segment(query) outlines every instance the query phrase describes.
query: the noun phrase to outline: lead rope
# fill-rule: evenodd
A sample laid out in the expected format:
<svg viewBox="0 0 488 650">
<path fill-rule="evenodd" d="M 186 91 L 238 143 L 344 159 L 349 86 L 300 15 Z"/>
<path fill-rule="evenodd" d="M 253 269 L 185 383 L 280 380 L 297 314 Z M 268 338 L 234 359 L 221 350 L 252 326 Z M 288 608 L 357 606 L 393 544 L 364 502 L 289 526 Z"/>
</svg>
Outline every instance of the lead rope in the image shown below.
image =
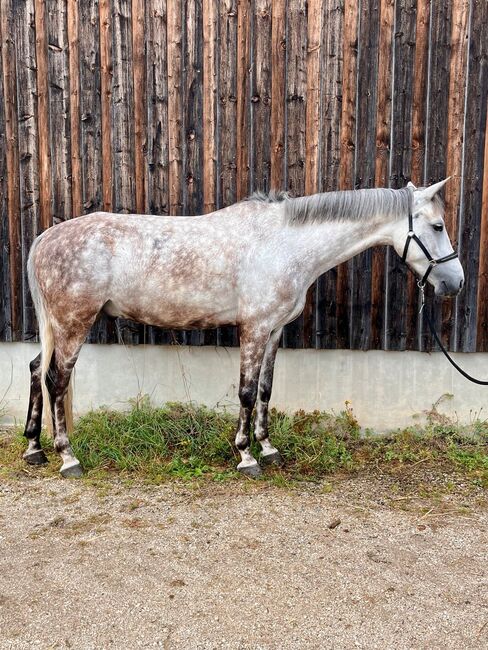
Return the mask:
<svg viewBox="0 0 488 650">
<path fill-rule="evenodd" d="M 452 358 L 442 343 L 427 311 L 427 309 L 424 314 L 432 334 L 436 342 L 443 353 L 453 367 L 462 375 L 467 379 L 472 382 L 479 385 L 488 385 L 488 381 L 485 381 L 474 378 L 461 368 Z M 425 303 L 425 289 L 421 280 L 417 280 L 417 285 L 421 293 L 421 304 L 419 314 L 420 315 L 424 309 Z"/>
</svg>

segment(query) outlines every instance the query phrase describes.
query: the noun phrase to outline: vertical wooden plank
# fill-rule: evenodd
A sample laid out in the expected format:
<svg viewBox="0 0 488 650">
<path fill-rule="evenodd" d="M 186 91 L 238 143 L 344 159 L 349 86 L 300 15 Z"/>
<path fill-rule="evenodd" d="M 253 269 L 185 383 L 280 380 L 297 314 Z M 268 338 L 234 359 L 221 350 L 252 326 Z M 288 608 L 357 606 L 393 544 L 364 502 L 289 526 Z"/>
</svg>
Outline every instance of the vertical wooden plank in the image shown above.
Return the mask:
<svg viewBox="0 0 488 650">
<path fill-rule="evenodd" d="M 321 79 L 320 71 L 322 38 L 322 21 L 323 15 L 322 2 L 318 0 L 311 0 L 308 4 L 307 27 L 307 66 L 306 71 L 307 79 L 305 124 L 306 128 L 305 141 L 305 194 L 310 195 L 318 192 L 319 186 L 320 152 L 319 142 L 320 134 L 320 121 Z M 308 348 L 315 345 L 316 320 L 314 316 L 317 292 L 317 281 L 310 288 L 307 293 L 303 314 L 303 346 Z"/>
<path fill-rule="evenodd" d="M 485 154 L 485 136 L 488 95 L 488 2 L 473 2 L 472 7 L 471 24 L 469 44 L 469 67 L 467 81 L 467 98 L 465 113 L 465 150 L 463 174 L 464 178 L 464 197 L 463 208 L 459 220 L 459 248 L 460 258 L 465 270 L 465 286 L 457 298 L 456 311 L 457 333 L 456 349 L 465 352 L 476 351 L 478 278 L 480 258 L 480 242 L 482 215 L 483 166 Z"/>
<path fill-rule="evenodd" d="M 284 187 L 285 143 L 285 95 L 286 73 L 286 16 L 287 0 L 282 0 L 273 4 L 272 11 L 272 36 L 271 51 L 272 63 L 271 98 L 271 141 L 270 145 L 271 151 L 271 189 L 280 189 Z"/>
<path fill-rule="evenodd" d="M 134 132 L 133 87 L 132 64 L 131 11 L 130 0 L 114 0 L 112 17 L 113 31 L 113 65 L 112 109 L 113 125 L 113 159 L 114 211 L 129 213 L 135 211 L 135 171 L 133 151 Z"/>
<path fill-rule="evenodd" d="M 108 212 L 113 210 L 112 161 L 112 113 L 111 109 L 112 103 L 112 25 L 111 4 L 110 0 L 100 0 L 99 8 L 100 28 L 100 59 L 101 73 L 100 77 L 101 95 L 101 133 L 102 155 L 102 185 L 103 209 Z"/>
<path fill-rule="evenodd" d="M 176 0 L 167 0 L 167 49 L 168 81 L 168 131 L 169 153 L 169 213 L 174 215 L 182 214 L 183 208 L 182 183 L 182 127 L 181 123 L 182 107 L 182 90 L 181 86 L 182 66 L 182 25 L 181 4 Z"/>
<path fill-rule="evenodd" d="M 376 139 L 375 181 L 376 187 L 388 187 L 390 183 L 390 146 L 392 98 L 392 84 L 393 50 L 392 45 L 393 35 L 395 0 L 380 0 L 380 22 L 378 74 Z M 374 349 L 381 349 L 385 344 L 385 319 L 386 297 L 388 282 L 386 271 L 387 251 L 386 247 L 376 247 L 372 252 L 371 322 L 371 332 L 370 347 Z"/>
<path fill-rule="evenodd" d="M 237 198 L 236 160 L 237 148 L 236 136 L 237 108 L 237 60 L 236 56 L 237 46 L 237 0 L 225 0 L 219 4 L 220 13 L 219 20 L 220 48 L 219 53 L 219 131 L 220 135 L 219 144 L 219 157 L 221 170 L 219 182 L 218 201 L 218 207 L 225 207 L 235 202 Z"/>
<path fill-rule="evenodd" d="M 427 88 L 429 49 L 430 3 L 425 0 L 419 0 L 417 4 L 415 55 L 413 75 L 412 124 L 412 150 L 411 179 L 414 184 L 418 186 L 423 185 L 425 154 L 425 131 L 427 104 Z M 413 274 L 409 274 L 407 282 L 407 306 L 406 341 L 407 349 L 421 349 L 422 343 L 422 320 L 419 316 L 419 293 Z"/>
<path fill-rule="evenodd" d="M 446 95 L 449 86 L 451 43 L 451 21 L 453 0 L 446 0 L 444 3 L 431 3 L 431 26 L 430 31 L 431 39 L 429 51 L 430 62 L 428 96 L 428 111 L 426 115 L 426 157 L 424 171 L 424 184 L 429 185 L 446 177 L 448 107 Z M 441 301 L 433 297 L 433 289 L 429 286 L 426 296 L 430 297 L 423 312 L 428 313 L 439 332 L 442 327 L 442 312 Z M 435 345 L 429 329 L 423 318 L 422 329 L 422 349 L 431 350 Z"/>
<path fill-rule="evenodd" d="M 271 57 L 272 48 L 271 44 L 272 4 L 271 0 L 255 0 L 254 16 L 253 61 L 253 87 L 251 93 L 251 97 L 253 116 L 252 122 L 254 155 L 253 160 L 253 186 L 251 190 L 260 190 L 266 192 L 270 190 L 271 161 L 270 138 L 271 114 Z"/>
<path fill-rule="evenodd" d="M 364 0 L 360 6 L 358 49 L 357 113 L 356 118 L 355 188 L 374 188 L 375 178 L 377 83 L 378 82 L 379 8 L 376 0 Z M 367 350 L 370 342 L 372 317 L 371 311 L 372 297 L 372 265 L 373 253 L 370 249 L 353 258 L 350 263 L 352 274 L 351 348 Z"/>
<path fill-rule="evenodd" d="M 217 161 L 218 135 L 217 122 L 217 101 L 218 81 L 217 77 L 218 71 L 217 46 L 218 32 L 218 0 L 203 0 L 202 10 L 203 16 L 203 211 L 207 213 L 215 211 L 217 202 L 217 191 L 216 182 L 218 174 Z"/>
<path fill-rule="evenodd" d="M 482 193 L 481 220 L 480 246 L 479 275 L 477 301 L 477 350 L 481 352 L 488 352 L 488 301 L 486 297 L 488 294 L 488 109 L 484 137 L 485 144 L 484 151 Z"/>
<path fill-rule="evenodd" d="M 61 3 L 56 0 L 47 0 L 47 17 L 48 65 L 49 87 L 49 134 L 51 158 L 51 209 L 54 223 L 58 223 L 72 217 L 71 183 L 70 112 L 69 101 L 70 89 L 68 71 L 67 3 Z"/>
<path fill-rule="evenodd" d="M 219 5 L 219 77 L 218 81 L 219 91 L 218 130 L 220 135 L 218 145 L 218 155 L 220 163 L 220 171 L 218 187 L 217 207 L 221 208 L 233 204 L 237 199 L 237 132 L 236 128 L 237 118 L 237 0 L 223 0 Z M 217 332 L 217 341 L 219 345 L 228 346 L 236 345 L 238 340 L 236 327 L 222 327 Z"/>
<path fill-rule="evenodd" d="M 71 216 L 78 216 L 83 214 L 81 157 L 80 140 L 80 68 L 79 45 L 79 23 L 78 2 L 74 0 L 67 0 L 67 33 L 69 52 L 69 90 L 70 124 L 71 174 Z"/>
<path fill-rule="evenodd" d="M 305 193 L 305 160 L 306 156 L 305 145 L 306 104 L 307 82 L 307 16 L 305 0 L 288 0 L 287 9 L 287 29 L 286 96 L 286 163 L 287 187 L 293 195 L 300 196 Z M 303 347 L 303 315 L 284 328 L 283 343 L 285 347 Z"/>
<path fill-rule="evenodd" d="M 20 340 L 22 333 L 22 243 L 20 208 L 20 190 L 19 165 L 17 105 L 16 80 L 17 76 L 15 46 L 15 30 L 11 0 L 0 0 L 0 14 L 2 37 L 1 41 L 2 55 L 2 74 L 4 97 L 5 117 L 6 155 L 8 230 L 8 244 L 6 244 L 8 253 L 10 312 L 10 332 L 12 340 Z"/>
<path fill-rule="evenodd" d="M 237 5 L 237 84 L 237 131 L 236 135 L 237 157 L 237 199 L 239 200 L 245 197 L 250 193 L 249 176 L 249 141 L 248 137 L 250 130 L 250 24 L 251 0 L 238 0 Z"/>
<path fill-rule="evenodd" d="M 412 118 L 413 72 L 415 57 L 414 49 L 416 22 L 416 0 L 397 0 L 396 9 L 394 50 L 393 89 L 393 107 L 391 139 L 390 184 L 395 189 L 404 187 L 410 177 L 411 167 Z M 408 276 L 408 269 L 394 250 L 388 249 L 388 272 L 386 342 L 386 349 L 402 350 L 406 349 L 407 332 Z"/>
<path fill-rule="evenodd" d="M 147 23 L 146 27 L 147 41 L 147 148 L 148 154 L 147 192 L 148 211 L 153 214 L 168 214 L 169 208 L 168 183 L 168 94 L 167 71 L 168 67 L 166 34 L 167 30 L 166 0 L 150 0 L 147 4 Z"/>
<path fill-rule="evenodd" d="M 345 0 L 344 28 L 343 47 L 342 102 L 341 125 L 341 165 L 339 175 L 339 190 L 352 189 L 354 185 L 354 168 L 356 141 L 356 92 L 358 32 L 358 4 L 353 0 Z M 349 263 L 338 266 L 337 280 L 337 348 L 350 348 L 350 295 L 351 289 Z"/>
<path fill-rule="evenodd" d="M 193 215 L 202 214 L 203 210 L 203 122 L 202 118 L 203 100 L 202 93 L 203 71 L 203 48 L 202 35 L 203 29 L 202 0 L 190 0 L 186 5 L 186 14 L 184 22 L 186 31 L 185 39 L 184 66 L 184 95 L 183 102 L 185 109 L 185 121 L 184 126 L 185 140 L 184 173 L 185 182 L 184 189 L 184 210 L 185 214 Z M 186 336 L 188 344 L 195 345 L 204 345 L 206 336 L 202 330 L 188 332 Z"/>
<path fill-rule="evenodd" d="M 81 193 L 82 210 L 84 213 L 103 209 L 111 211 L 111 187 L 107 190 L 106 183 L 111 181 L 110 99 L 110 73 L 111 65 L 107 56 L 111 52 L 108 41 L 105 7 L 99 6 L 99 0 L 90 0 L 78 4 L 79 16 L 79 63 L 80 93 L 79 97 L 81 168 L 81 176 L 82 180 Z M 77 148 L 72 143 L 72 150 L 74 155 Z"/>
<path fill-rule="evenodd" d="M 185 153 L 184 158 L 184 213 L 192 215 L 201 214 L 203 210 L 203 180 L 202 176 L 203 160 L 203 124 L 202 117 L 203 101 L 202 94 L 203 66 L 202 33 L 203 29 L 202 16 L 202 0 L 192 0 L 186 3 L 186 14 L 184 22 L 186 33 L 185 38 L 184 67 L 185 72 L 183 80 L 184 90 L 183 100 L 184 112 Z"/>
<path fill-rule="evenodd" d="M 11 323 L 10 292 L 9 281 L 9 241 L 8 218 L 8 196 L 7 141 L 5 111 L 5 98 L 3 76 L 3 48 L 0 47 L 0 158 L 0 306 L 0 341 L 12 341 Z M 0 37 L 2 44 L 4 40 L 3 26 L 1 17 L 2 7 L 0 3 Z"/>
<path fill-rule="evenodd" d="M 39 159 L 38 164 L 39 186 L 40 229 L 44 230 L 53 224 L 51 197 L 51 156 L 49 139 L 50 135 L 49 86 L 48 41 L 46 18 L 46 0 L 35 0 L 35 29 L 37 76 L 37 106 L 40 122 L 43 126 L 38 133 L 38 143 Z"/>
<path fill-rule="evenodd" d="M 146 117 L 145 102 L 146 97 L 145 76 L 145 0 L 132 0 L 132 30 L 133 74 L 134 122 L 134 172 L 135 194 L 135 208 L 137 213 L 142 214 L 146 211 L 145 182 L 146 159 L 144 154 L 146 147 Z"/>
<path fill-rule="evenodd" d="M 321 146 L 320 165 L 319 191 L 328 191 L 337 190 L 340 164 L 340 132 L 342 101 L 343 24 L 344 18 L 342 0 L 327 0 L 323 5 L 324 17 L 323 15 L 321 77 L 322 81 L 321 98 L 320 148 Z M 337 269 L 336 267 L 317 280 L 316 315 L 316 348 L 335 348 L 337 341 L 337 317 L 336 313 Z"/>
<path fill-rule="evenodd" d="M 469 16 L 469 0 L 453 0 L 452 17 L 451 50 L 448 103 L 447 146 L 446 175 L 451 177 L 445 188 L 445 224 L 453 245 L 457 248 L 457 233 L 458 215 L 461 205 L 461 179 L 462 167 L 465 90 L 468 49 L 467 45 Z M 454 335 L 455 300 L 445 300 L 442 304 L 442 325 L 441 334 L 444 344 L 449 346 L 451 339 Z"/>
</svg>

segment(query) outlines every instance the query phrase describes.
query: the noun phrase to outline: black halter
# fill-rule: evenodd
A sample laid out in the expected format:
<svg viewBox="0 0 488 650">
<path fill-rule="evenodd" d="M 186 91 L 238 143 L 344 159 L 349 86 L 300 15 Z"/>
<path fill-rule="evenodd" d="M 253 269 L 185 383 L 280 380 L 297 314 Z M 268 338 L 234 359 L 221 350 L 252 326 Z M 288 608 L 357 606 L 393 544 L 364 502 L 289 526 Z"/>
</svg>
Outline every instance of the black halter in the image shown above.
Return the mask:
<svg viewBox="0 0 488 650">
<path fill-rule="evenodd" d="M 402 261 L 406 263 L 407 254 L 411 240 L 413 239 L 421 249 L 427 258 L 429 262 L 427 269 L 422 279 L 417 282 L 419 288 L 423 288 L 425 285 L 428 277 L 434 267 L 441 263 L 447 262 L 458 257 L 457 251 L 441 258 L 436 259 L 435 260 L 421 240 L 415 233 L 413 230 L 413 216 L 411 210 L 409 213 L 409 230 L 405 244 L 402 257 Z"/>
</svg>

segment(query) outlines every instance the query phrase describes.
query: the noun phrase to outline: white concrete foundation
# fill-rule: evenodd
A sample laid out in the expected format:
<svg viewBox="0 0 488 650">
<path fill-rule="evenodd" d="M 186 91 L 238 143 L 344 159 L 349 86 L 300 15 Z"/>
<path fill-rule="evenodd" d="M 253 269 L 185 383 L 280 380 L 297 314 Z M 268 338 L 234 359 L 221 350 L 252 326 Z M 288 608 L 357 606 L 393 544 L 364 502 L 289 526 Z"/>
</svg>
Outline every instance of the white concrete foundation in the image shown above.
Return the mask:
<svg viewBox="0 0 488 650">
<path fill-rule="evenodd" d="M 488 388 L 469 383 L 453 369 L 441 353 L 436 353 L 329 350 L 280 350 L 277 357 L 272 405 L 290 412 L 299 409 L 343 410 L 345 400 L 349 401 L 362 427 L 383 431 L 411 424 L 414 416 L 420 416 L 445 394 L 453 395 L 452 399 L 444 400 L 438 409 L 464 423 L 485 415 L 483 409 L 488 401 Z M 208 347 L 92 345 L 85 344 L 76 367 L 74 399 L 76 416 L 103 405 L 118 409 L 128 408 L 130 399 L 147 393 L 155 405 L 170 401 L 192 401 L 210 406 L 238 409 L 239 350 Z M 2 343 L 0 347 L 0 406 L 3 423 L 23 423 L 28 403 L 29 381 L 28 363 L 38 352 L 38 345 L 25 343 Z M 459 354 L 452 355 L 462 367 L 479 378 L 488 378 L 488 353 Z"/>
</svg>

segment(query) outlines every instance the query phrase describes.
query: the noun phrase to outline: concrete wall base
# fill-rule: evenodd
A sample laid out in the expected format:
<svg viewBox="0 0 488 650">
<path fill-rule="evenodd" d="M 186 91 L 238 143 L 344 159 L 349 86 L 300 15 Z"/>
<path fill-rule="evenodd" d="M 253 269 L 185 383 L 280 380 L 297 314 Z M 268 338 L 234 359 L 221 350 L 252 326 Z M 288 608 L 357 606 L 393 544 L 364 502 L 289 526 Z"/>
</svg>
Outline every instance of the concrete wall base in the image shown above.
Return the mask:
<svg viewBox="0 0 488 650">
<path fill-rule="evenodd" d="M 438 410 L 461 422 L 468 423 L 478 417 L 485 418 L 484 408 L 488 401 L 488 388 L 472 384 L 459 375 L 448 363 L 441 353 L 328 350 L 287 350 L 278 351 L 272 405 L 289 412 L 300 409 L 343 410 L 345 400 L 350 401 L 361 426 L 381 432 L 415 423 L 414 417 L 422 417 L 445 393 L 453 396 L 442 401 Z M 207 347 L 91 345 L 87 343 L 82 349 L 75 373 L 75 413 L 79 415 L 103 405 L 116 409 L 127 409 L 131 398 L 147 393 L 155 405 L 171 401 L 191 401 L 213 407 L 225 407 L 235 410 L 238 404 L 239 350 Z M 27 407 L 29 387 L 29 361 L 38 353 L 39 345 L 26 343 L 1 343 L 0 348 L 0 412 L 4 423 L 23 423 Z M 459 354 L 452 355 L 460 365 L 475 376 L 488 379 L 488 354 Z"/>
</svg>

